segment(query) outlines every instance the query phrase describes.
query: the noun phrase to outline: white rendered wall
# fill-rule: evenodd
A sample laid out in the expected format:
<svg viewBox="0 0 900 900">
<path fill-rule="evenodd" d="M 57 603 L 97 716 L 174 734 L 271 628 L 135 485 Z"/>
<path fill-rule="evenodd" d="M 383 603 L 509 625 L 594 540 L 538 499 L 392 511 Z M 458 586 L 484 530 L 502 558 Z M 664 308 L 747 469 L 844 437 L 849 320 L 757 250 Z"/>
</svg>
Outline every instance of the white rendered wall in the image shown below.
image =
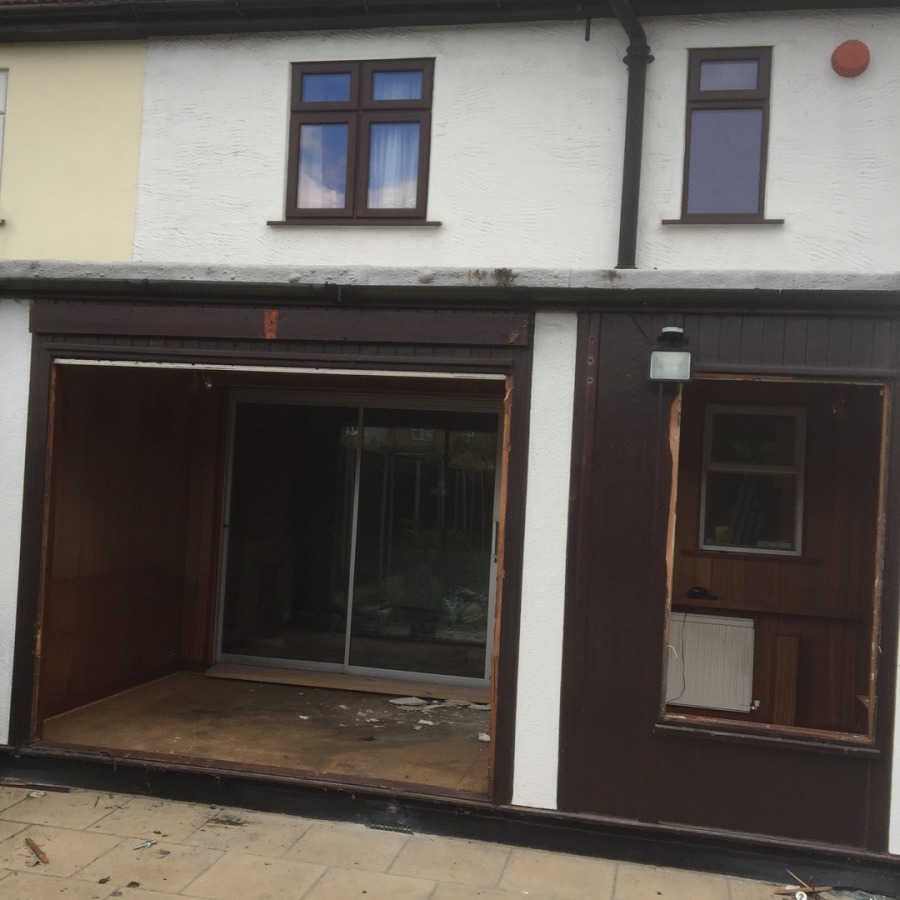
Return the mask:
<svg viewBox="0 0 900 900">
<path fill-rule="evenodd" d="M 521 603 L 513 795 L 513 804 L 554 810 L 557 805 L 557 784 L 562 650 L 574 389 L 577 318 L 574 313 L 537 313 L 535 327 Z"/>
<path fill-rule="evenodd" d="M 649 20 L 645 27 L 655 60 L 649 67 L 637 266 L 647 269 L 751 269 L 808 272 L 897 272 L 896 242 L 900 196 L 900 111 L 895 88 L 900 80 L 900 10 L 712 16 Z M 688 48 L 766 46 L 773 47 L 766 217 L 785 219 L 784 225 L 664 226 L 661 221 L 679 218 L 684 152 L 687 52 Z M 830 58 L 836 46 L 848 39 L 862 39 L 871 49 L 871 65 L 858 78 L 841 78 L 831 69 Z"/>
<path fill-rule="evenodd" d="M 621 172 L 621 139 L 627 71 L 621 60 L 628 42 L 620 28 L 595 28 L 591 42 L 584 41 L 584 22 L 562 24 L 462 27 L 155 40 L 147 47 L 143 137 L 134 259 L 149 262 L 328 265 L 351 266 L 460 266 L 485 269 L 545 266 L 587 268 L 615 254 Z M 440 227 L 339 227 L 272 228 L 265 222 L 284 218 L 290 63 L 300 61 L 396 58 L 435 57 L 435 70 L 428 219 L 442 222 Z"/>
<path fill-rule="evenodd" d="M 617 21 L 594 21 L 590 43 L 584 41 L 584 22 L 153 40 L 148 44 L 135 258 L 144 262 L 346 267 L 348 282 L 356 266 L 503 268 L 612 269 L 616 264 L 627 71 L 621 60 L 628 43 Z M 898 270 L 893 242 L 900 202 L 900 113 L 894 91 L 900 77 L 900 11 L 870 10 L 859 12 L 790 13 L 647 19 L 645 26 L 655 60 L 649 67 L 637 266 L 663 274 L 682 270 L 889 273 Z M 271 228 L 264 223 L 283 218 L 290 62 L 298 61 L 417 57 L 436 58 L 428 218 L 443 222 L 439 228 Z M 683 165 L 687 48 L 772 45 L 773 51 L 766 215 L 785 219 L 784 225 L 662 226 L 661 221 L 679 216 Z M 839 78 L 829 66 L 834 47 L 850 37 L 865 40 L 873 53 L 870 68 L 856 79 Z"/>
<path fill-rule="evenodd" d="M 28 327 L 28 305 L 19 301 L 0 300 L 0 424 L 0 538 L 0 744 L 6 744 L 8 737 L 17 598 L 27 406 L 29 389 L 31 338 Z"/>
</svg>

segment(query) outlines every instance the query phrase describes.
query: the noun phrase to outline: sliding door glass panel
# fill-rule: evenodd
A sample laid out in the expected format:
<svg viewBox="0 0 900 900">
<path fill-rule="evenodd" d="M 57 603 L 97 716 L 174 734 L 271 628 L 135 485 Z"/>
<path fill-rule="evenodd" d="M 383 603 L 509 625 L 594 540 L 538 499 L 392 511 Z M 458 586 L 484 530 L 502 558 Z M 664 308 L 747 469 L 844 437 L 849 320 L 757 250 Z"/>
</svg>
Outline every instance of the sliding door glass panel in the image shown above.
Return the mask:
<svg viewBox="0 0 900 900">
<path fill-rule="evenodd" d="M 486 414 L 368 409 L 364 411 L 349 661 L 350 666 L 484 679 L 494 536 L 494 497 L 497 445 L 497 417 Z"/>
<path fill-rule="evenodd" d="M 299 660 L 340 665 L 344 663 L 358 414 L 356 409 L 238 402 L 235 411 L 224 599 L 220 650 L 222 654 L 277 660 Z"/>
</svg>

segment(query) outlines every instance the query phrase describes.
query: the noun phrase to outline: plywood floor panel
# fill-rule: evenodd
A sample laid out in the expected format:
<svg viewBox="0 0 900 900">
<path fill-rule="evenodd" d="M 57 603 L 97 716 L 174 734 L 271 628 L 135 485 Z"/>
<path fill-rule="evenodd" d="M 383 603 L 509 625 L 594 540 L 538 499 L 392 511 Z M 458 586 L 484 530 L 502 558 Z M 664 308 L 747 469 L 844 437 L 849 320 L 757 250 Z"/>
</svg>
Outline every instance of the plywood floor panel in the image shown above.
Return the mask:
<svg viewBox="0 0 900 900">
<path fill-rule="evenodd" d="M 385 695 L 302 686 L 227 680 L 188 673 L 173 675 L 44 721 L 42 743 L 147 754 L 221 761 L 321 775 L 336 780 L 345 777 L 416 785 L 485 795 L 488 791 L 489 744 L 479 740 L 479 733 L 489 732 L 489 711 L 456 705 L 407 709 L 396 707 Z"/>
</svg>

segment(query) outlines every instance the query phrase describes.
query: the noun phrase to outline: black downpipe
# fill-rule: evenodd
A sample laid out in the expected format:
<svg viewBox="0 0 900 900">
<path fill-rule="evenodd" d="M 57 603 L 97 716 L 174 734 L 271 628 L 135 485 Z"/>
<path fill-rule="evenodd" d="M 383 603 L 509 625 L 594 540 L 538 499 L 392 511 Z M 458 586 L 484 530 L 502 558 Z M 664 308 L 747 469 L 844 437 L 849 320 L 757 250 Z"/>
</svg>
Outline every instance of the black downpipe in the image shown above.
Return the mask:
<svg viewBox="0 0 900 900">
<path fill-rule="evenodd" d="M 642 152 L 642 146 L 647 67 L 653 60 L 643 27 L 633 9 L 630 0 L 608 0 L 611 9 L 625 31 L 630 41 L 624 61 L 628 68 L 628 79 L 622 191 L 617 269 L 636 269 L 636 249 Z"/>
</svg>

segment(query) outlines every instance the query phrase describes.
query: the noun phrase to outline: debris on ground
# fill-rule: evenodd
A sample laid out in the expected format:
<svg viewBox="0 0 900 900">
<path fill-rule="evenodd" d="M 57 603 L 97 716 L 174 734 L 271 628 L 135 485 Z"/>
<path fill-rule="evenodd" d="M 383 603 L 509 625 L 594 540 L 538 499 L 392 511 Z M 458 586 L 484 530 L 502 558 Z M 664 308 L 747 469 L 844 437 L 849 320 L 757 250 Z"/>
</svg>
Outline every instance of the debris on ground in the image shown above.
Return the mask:
<svg viewBox="0 0 900 900">
<path fill-rule="evenodd" d="M 808 884 L 796 874 L 789 870 L 785 871 L 796 882 L 774 890 L 776 896 L 789 898 L 789 900 L 822 900 L 822 895 L 828 892 L 828 897 L 823 900 L 890 900 L 893 899 L 881 894 L 877 894 L 845 887 Z"/>
<path fill-rule="evenodd" d="M 394 698 L 389 701 L 392 704 L 399 706 L 415 707 L 427 705 L 427 701 L 421 698 L 413 697 L 400 697 L 398 698 Z"/>
<path fill-rule="evenodd" d="M 133 849 L 136 850 L 140 850 L 149 848 L 155 845 L 158 841 L 150 839 L 143 842 Z"/>
<path fill-rule="evenodd" d="M 433 726 L 435 722 L 428 720 L 424 719 L 420 719 L 417 724 L 424 725 Z"/>
<path fill-rule="evenodd" d="M 490 742 L 490 734 L 483 732 L 479 732 L 478 737 L 478 741 L 488 743 Z"/>
<path fill-rule="evenodd" d="M 33 790 L 27 795 L 31 798 L 42 798 L 46 796 L 44 790 Z"/>
<path fill-rule="evenodd" d="M 232 816 L 224 814 L 220 814 L 210 819 L 207 824 L 215 826 L 219 826 L 242 827 L 248 823 L 237 816 Z"/>
<path fill-rule="evenodd" d="M 35 856 L 40 863 L 45 865 L 49 864 L 49 859 L 44 851 L 34 840 L 29 837 L 25 838 L 25 843 Z"/>
<path fill-rule="evenodd" d="M 788 875 L 797 882 L 796 886 L 787 886 L 783 889 L 774 891 L 777 894 L 791 897 L 795 900 L 813 900 L 819 896 L 822 892 L 827 892 L 832 890 L 832 886 L 811 886 L 790 870 L 786 870 Z"/>
</svg>

